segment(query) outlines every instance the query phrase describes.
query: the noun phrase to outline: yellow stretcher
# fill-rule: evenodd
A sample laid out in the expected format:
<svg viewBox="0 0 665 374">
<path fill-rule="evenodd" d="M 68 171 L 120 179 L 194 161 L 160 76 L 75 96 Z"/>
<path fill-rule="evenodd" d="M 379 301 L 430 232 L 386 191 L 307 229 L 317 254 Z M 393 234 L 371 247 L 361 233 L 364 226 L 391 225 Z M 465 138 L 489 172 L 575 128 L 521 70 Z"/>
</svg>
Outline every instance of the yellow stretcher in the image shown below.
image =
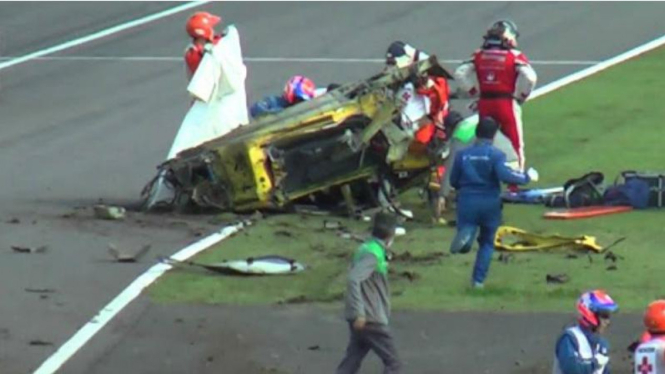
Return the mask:
<svg viewBox="0 0 665 374">
<path fill-rule="evenodd" d="M 534 234 L 514 227 L 506 226 L 501 226 L 497 231 L 495 238 L 495 248 L 500 250 L 511 251 L 535 251 L 552 249 L 557 248 L 570 248 L 588 250 L 592 250 L 599 253 L 606 249 L 597 243 L 595 237 L 585 235 L 574 237 L 569 237 L 558 235 L 548 235 Z M 613 245 L 624 239 L 623 238 L 612 244 Z"/>
</svg>

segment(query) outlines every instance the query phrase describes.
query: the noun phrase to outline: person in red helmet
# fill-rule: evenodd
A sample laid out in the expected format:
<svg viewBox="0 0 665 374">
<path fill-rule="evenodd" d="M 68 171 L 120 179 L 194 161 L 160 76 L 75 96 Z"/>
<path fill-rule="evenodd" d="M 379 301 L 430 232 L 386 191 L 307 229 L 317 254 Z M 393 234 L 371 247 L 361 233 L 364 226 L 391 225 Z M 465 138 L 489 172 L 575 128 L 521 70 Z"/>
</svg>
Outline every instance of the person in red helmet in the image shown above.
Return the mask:
<svg viewBox="0 0 665 374">
<path fill-rule="evenodd" d="M 186 65 L 188 79 L 191 79 L 199 65 L 207 48 L 210 48 L 222 39 L 222 35 L 215 35 L 214 27 L 221 22 L 221 17 L 205 12 L 195 12 L 188 20 L 186 24 L 186 31 L 192 39 L 191 43 L 186 49 L 184 57 Z"/>
<path fill-rule="evenodd" d="M 637 347 L 634 353 L 634 374 L 661 374 L 665 373 L 665 300 L 656 300 L 648 305 L 643 319 L 647 332 L 642 338 L 643 341 Z"/>
<path fill-rule="evenodd" d="M 301 102 L 308 101 L 316 97 L 316 86 L 312 80 L 303 76 L 297 75 L 292 77 L 287 81 L 282 95 L 276 95 L 268 96 L 261 100 L 253 104 L 250 108 L 250 114 L 253 119 L 264 115 L 277 113 L 291 106 Z"/>
<path fill-rule="evenodd" d="M 515 24 L 510 21 L 502 20 L 494 23 L 486 33 L 482 47 L 474 52 L 471 59 L 458 67 L 455 74 L 461 88 L 472 97 L 479 96 L 478 109 L 479 117 L 491 117 L 499 122 L 501 132 L 509 138 L 518 157 L 517 165 L 510 165 L 523 171 L 525 163 L 521 106 L 528 98 L 536 84 L 537 76 L 526 55 L 517 49 L 517 41 L 519 33 Z"/>
</svg>

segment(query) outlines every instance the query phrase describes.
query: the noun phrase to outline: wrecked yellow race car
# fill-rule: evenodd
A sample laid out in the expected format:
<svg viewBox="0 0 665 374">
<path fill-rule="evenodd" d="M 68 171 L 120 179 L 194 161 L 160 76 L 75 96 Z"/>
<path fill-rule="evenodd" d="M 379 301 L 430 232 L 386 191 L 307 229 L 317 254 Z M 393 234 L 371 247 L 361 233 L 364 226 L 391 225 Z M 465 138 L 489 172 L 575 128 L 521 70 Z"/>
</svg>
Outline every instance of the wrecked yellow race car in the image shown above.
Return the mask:
<svg viewBox="0 0 665 374">
<path fill-rule="evenodd" d="M 407 83 L 430 76 L 452 77 L 439 63 L 434 55 L 402 69 L 392 68 L 368 79 L 343 85 L 310 101 L 299 103 L 280 112 L 262 117 L 225 135 L 181 152 L 158 167 L 159 175 L 163 175 L 166 183 L 174 192 L 173 199 L 163 204 L 164 208 L 184 209 L 193 207 L 210 208 L 225 211 L 244 212 L 258 210 L 287 211 L 302 205 L 332 210 L 346 208 L 350 214 L 363 205 L 375 206 L 387 204 L 394 207 L 391 196 L 413 186 L 425 186 L 433 166 L 443 160 L 445 150 L 441 146 L 437 152 L 413 145 L 413 129 L 407 129 L 400 121 L 401 102 L 396 93 Z M 143 191 L 150 191 L 149 184 Z"/>
</svg>

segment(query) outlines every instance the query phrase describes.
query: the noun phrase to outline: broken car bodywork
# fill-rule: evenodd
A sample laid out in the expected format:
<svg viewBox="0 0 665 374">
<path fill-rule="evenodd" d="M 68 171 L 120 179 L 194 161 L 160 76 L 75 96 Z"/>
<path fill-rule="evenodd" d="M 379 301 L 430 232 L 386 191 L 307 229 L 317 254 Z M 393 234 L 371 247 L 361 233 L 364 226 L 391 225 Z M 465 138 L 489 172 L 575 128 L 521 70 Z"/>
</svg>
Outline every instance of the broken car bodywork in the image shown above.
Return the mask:
<svg viewBox="0 0 665 374">
<path fill-rule="evenodd" d="M 400 101 L 395 94 L 405 83 L 429 75 L 451 76 L 433 57 L 401 69 L 393 68 L 368 79 L 344 85 L 310 101 L 297 104 L 279 113 L 262 117 L 223 136 L 182 152 L 157 168 L 165 175 L 167 183 L 175 192 L 173 201 L 165 205 L 171 208 L 190 206 L 208 207 L 239 212 L 261 209 L 283 210 L 303 200 L 317 204 L 337 204 L 345 198 L 374 198 L 377 188 L 387 186 L 395 191 L 407 188 L 428 177 L 433 158 L 423 148 L 414 147 L 410 134 L 399 122 Z"/>
</svg>

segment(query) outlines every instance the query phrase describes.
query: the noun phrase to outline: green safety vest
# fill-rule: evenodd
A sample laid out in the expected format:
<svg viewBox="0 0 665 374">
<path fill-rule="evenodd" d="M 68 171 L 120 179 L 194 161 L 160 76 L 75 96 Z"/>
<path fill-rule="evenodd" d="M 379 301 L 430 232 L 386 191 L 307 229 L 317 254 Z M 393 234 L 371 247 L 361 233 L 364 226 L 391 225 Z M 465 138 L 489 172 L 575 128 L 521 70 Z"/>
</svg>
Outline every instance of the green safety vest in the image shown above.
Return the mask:
<svg viewBox="0 0 665 374">
<path fill-rule="evenodd" d="M 453 134 L 453 138 L 460 140 L 464 144 L 469 143 L 475 135 L 477 125 L 477 121 L 474 121 L 470 119 L 466 119 L 459 123 Z"/>
<path fill-rule="evenodd" d="M 376 257 L 377 261 L 376 271 L 381 274 L 386 275 L 388 268 L 388 264 L 385 251 L 381 243 L 376 239 L 372 239 L 364 243 L 363 243 L 357 251 L 354 257 L 354 262 L 357 262 L 364 254 L 370 253 Z"/>
</svg>

